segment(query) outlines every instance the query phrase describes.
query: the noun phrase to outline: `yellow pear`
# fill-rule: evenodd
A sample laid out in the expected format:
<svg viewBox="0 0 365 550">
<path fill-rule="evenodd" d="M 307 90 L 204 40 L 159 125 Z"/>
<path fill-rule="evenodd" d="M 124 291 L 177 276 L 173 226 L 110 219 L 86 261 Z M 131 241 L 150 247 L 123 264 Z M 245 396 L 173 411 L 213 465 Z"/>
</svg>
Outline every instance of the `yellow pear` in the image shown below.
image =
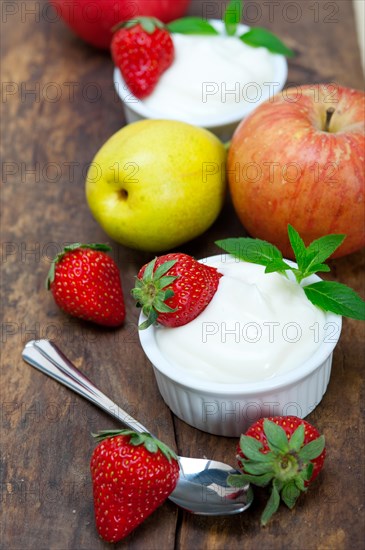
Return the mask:
<svg viewBox="0 0 365 550">
<path fill-rule="evenodd" d="M 129 247 L 147 251 L 158 252 L 174 248 L 198 236 L 208 229 L 217 217 L 223 205 L 225 190 L 225 173 L 226 151 L 221 141 L 207 130 L 182 122 L 167 120 L 143 120 L 124 127 L 110 138 L 101 148 L 91 163 L 86 180 L 86 197 L 93 216 L 112 239 Z"/>
</svg>

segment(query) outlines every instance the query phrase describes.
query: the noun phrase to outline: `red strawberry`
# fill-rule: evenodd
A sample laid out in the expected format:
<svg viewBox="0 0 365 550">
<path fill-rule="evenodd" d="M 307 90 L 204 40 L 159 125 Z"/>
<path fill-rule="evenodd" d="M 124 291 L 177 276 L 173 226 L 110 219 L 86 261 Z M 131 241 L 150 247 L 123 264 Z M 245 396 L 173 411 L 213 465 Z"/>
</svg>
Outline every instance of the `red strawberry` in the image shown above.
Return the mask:
<svg viewBox="0 0 365 550">
<path fill-rule="evenodd" d="M 53 260 L 47 279 L 47 288 L 51 290 L 56 303 L 63 310 L 71 315 L 106 326 L 113 327 L 119 326 L 125 319 L 125 308 L 119 271 L 113 259 L 104 252 L 111 250 L 108 246 L 100 244 L 88 244 L 74 243 L 64 248 L 63 252 Z"/>
<path fill-rule="evenodd" d="M 222 275 L 214 268 L 198 262 L 190 256 L 182 253 L 171 253 L 156 258 L 148 264 L 142 267 L 138 274 L 135 287 L 132 291 L 133 296 L 148 319 L 139 326 L 141 330 L 157 322 L 167 327 L 176 327 L 184 325 L 196 318 L 205 308 L 212 299 L 218 287 L 219 280 Z"/>
<path fill-rule="evenodd" d="M 111 42 L 111 51 L 114 63 L 120 70 L 127 86 L 136 97 L 141 99 L 151 94 L 163 72 L 171 65 L 174 59 L 174 46 L 170 34 L 162 22 L 155 18 L 139 17 L 119 24 Z"/>
<path fill-rule="evenodd" d="M 245 434 L 241 436 L 238 448 L 238 461 L 243 474 L 229 476 L 229 483 L 238 487 L 248 482 L 263 487 L 272 484 L 271 496 L 261 518 L 261 524 L 265 525 L 278 508 L 280 503 L 280 496 L 289 509 L 293 508 L 298 497 L 302 491 L 306 491 L 308 486 L 317 476 L 322 469 L 326 453 L 324 436 L 320 436 L 319 432 L 308 422 L 295 416 L 261 418 L 251 426 Z"/>
<path fill-rule="evenodd" d="M 94 451 L 91 460 L 91 472 L 93 485 L 94 505 L 96 524 L 100 536 L 108 542 L 116 542 L 125 537 L 142 522 L 159 506 L 165 501 L 175 488 L 179 477 L 179 466 L 176 455 L 164 444 L 147 433 L 138 434 L 130 430 L 115 431 L 102 432 L 94 437 L 100 442 Z"/>
</svg>

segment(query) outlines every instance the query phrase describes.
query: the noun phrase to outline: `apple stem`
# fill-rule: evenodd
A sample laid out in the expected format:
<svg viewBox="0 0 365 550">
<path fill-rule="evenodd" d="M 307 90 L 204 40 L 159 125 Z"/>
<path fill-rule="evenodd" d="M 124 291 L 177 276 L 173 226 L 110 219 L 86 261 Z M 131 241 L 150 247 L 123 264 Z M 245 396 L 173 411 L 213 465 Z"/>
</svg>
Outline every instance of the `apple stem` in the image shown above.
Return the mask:
<svg viewBox="0 0 365 550">
<path fill-rule="evenodd" d="M 335 111 L 335 107 L 331 107 L 326 110 L 326 119 L 324 129 L 325 132 L 329 132 L 330 127 L 330 123 L 333 115 Z"/>
</svg>

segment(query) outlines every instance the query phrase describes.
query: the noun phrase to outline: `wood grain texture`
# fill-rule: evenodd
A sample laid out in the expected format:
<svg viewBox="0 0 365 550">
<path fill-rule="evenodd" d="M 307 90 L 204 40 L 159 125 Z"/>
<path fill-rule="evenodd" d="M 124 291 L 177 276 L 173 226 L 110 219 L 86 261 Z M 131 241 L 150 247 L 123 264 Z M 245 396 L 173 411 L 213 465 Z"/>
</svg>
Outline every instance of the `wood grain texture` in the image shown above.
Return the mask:
<svg viewBox="0 0 365 550">
<path fill-rule="evenodd" d="M 160 397 L 150 365 L 139 346 L 136 328 L 137 312 L 129 295 L 136 271 L 151 256 L 113 244 L 113 255 L 121 269 L 127 304 L 127 324 L 117 331 L 102 330 L 63 315 L 43 288 L 51 257 L 68 241 L 106 242 L 106 236 L 92 218 L 84 197 L 85 170 L 102 143 L 124 124 L 122 108 L 113 90 L 111 57 L 84 44 L 58 20 L 53 22 L 44 2 L 22 2 L 3 2 L 8 11 L 2 13 L 2 160 L 2 245 L 1 472 L 2 504 L 1 543 L 4 550 L 43 548 L 55 550 L 100 549 L 109 547 L 96 536 L 88 463 L 94 446 L 90 432 L 117 425 L 110 418 L 22 362 L 21 349 L 30 338 L 53 337 L 83 371 L 108 395 L 183 455 L 211 457 L 234 464 L 236 440 L 204 434 L 174 418 Z M 259 519 L 264 503 L 265 491 L 257 491 L 254 504 L 247 513 L 228 518 L 193 517 L 168 502 L 117 547 L 135 549 L 198 550 L 273 549 L 338 550 L 363 547 L 364 430 L 363 415 L 364 391 L 364 325 L 345 319 L 340 343 L 335 351 L 331 381 L 325 397 L 309 418 L 326 435 L 328 456 L 325 469 L 307 495 L 301 498 L 292 513 L 283 507 L 264 530 L 259 527 Z M 247 1 L 247 24 L 265 26 L 277 32 L 298 54 L 290 63 L 288 82 L 296 85 L 328 81 L 359 88 L 363 85 L 351 3 L 346 0 L 310 2 L 306 0 Z M 209 232 L 183 247 L 184 251 L 201 258 L 215 252 L 214 239 L 244 234 L 228 198 L 223 212 Z M 332 262 L 332 276 L 365 295 L 363 252 Z M 221 17 L 225 2 L 192 1 L 190 14 Z"/>
</svg>

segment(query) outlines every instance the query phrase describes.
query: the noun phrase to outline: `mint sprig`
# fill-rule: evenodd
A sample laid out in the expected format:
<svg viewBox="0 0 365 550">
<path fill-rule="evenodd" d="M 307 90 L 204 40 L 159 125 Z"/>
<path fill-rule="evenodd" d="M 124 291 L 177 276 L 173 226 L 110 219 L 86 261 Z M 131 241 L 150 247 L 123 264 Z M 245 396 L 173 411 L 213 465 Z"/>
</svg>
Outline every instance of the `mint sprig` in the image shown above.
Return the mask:
<svg viewBox="0 0 365 550">
<path fill-rule="evenodd" d="M 248 45 L 252 47 L 264 47 L 272 53 L 280 54 L 289 57 L 294 57 L 295 54 L 294 51 L 289 48 L 274 34 L 268 30 L 264 28 L 260 27 L 251 27 L 250 30 L 243 34 L 239 37 L 241 41 Z"/>
<path fill-rule="evenodd" d="M 275 246 L 264 240 L 249 238 L 232 238 L 216 241 L 216 244 L 226 252 L 244 261 L 265 266 L 265 273 L 277 272 L 287 277 L 288 270 L 292 272 L 297 282 L 301 284 L 308 299 L 316 306 L 325 311 L 329 311 L 339 315 L 365 321 L 365 302 L 355 291 L 346 285 L 333 281 L 320 281 L 309 284 L 305 282 L 308 277 L 318 272 L 329 272 L 330 268 L 325 262 L 344 241 L 346 235 L 338 234 L 331 234 L 312 241 L 309 246 L 305 245 L 298 232 L 289 223 L 288 228 L 288 235 L 294 254 L 297 266 L 292 266 L 285 261 L 280 250 Z"/>
<path fill-rule="evenodd" d="M 274 34 L 265 28 L 259 27 L 251 27 L 248 31 L 239 36 L 239 40 L 252 47 L 264 47 L 272 53 L 280 54 L 288 57 L 292 57 L 296 54 L 289 48 Z M 208 20 L 193 16 L 188 16 L 172 21 L 165 26 L 171 33 L 210 35 L 218 35 L 220 34 Z M 242 16 L 243 16 L 244 5 L 242 0 L 230 0 L 226 7 L 223 19 L 225 30 L 225 34 L 229 36 L 235 36 Z"/>
<path fill-rule="evenodd" d="M 207 20 L 197 17 L 193 16 L 189 16 L 175 20 L 167 24 L 166 26 L 169 31 L 173 33 L 188 34 L 215 35 L 218 35 L 219 33 Z"/>
</svg>

